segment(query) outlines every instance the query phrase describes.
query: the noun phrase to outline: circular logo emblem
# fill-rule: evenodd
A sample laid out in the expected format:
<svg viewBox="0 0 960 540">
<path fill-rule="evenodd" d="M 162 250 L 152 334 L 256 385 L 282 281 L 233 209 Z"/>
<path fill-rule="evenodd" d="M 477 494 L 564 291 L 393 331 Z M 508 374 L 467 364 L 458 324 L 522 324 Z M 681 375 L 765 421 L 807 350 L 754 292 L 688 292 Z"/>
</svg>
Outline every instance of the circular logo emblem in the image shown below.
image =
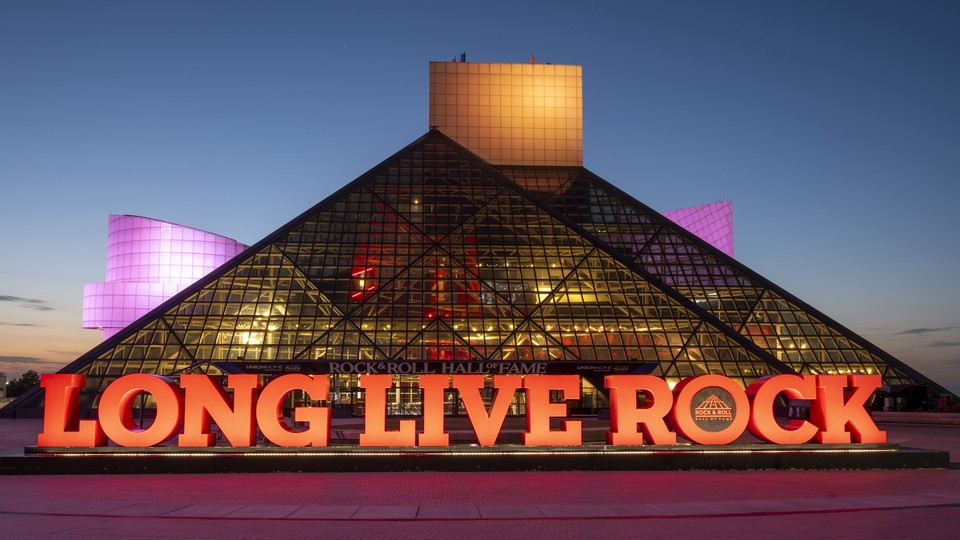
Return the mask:
<svg viewBox="0 0 960 540">
<path fill-rule="evenodd" d="M 719 432 L 725 430 L 732 424 L 737 412 L 733 396 L 727 391 L 718 387 L 706 387 L 695 394 L 691 402 L 691 416 L 698 428 L 708 432 Z"/>
</svg>

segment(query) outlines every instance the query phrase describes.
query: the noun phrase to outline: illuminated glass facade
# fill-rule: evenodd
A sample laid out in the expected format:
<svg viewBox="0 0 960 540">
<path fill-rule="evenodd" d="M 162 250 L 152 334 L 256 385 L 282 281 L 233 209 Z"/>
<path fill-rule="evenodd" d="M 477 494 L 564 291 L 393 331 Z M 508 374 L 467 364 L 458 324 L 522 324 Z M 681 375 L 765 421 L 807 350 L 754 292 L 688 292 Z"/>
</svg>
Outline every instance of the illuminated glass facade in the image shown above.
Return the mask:
<svg viewBox="0 0 960 540">
<path fill-rule="evenodd" d="M 123 374 L 145 372 L 161 374 L 254 372 L 268 376 L 290 372 L 331 374 L 332 405 L 358 415 L 363 409 L 363 394 L 357 389 L 359 371 L 397 368 L 388 408 L 391 414 L 418 414 L 420 401 L 414 366 L 451 366 L 489 375 L 527 365 L 582 375 L 579 409 L 593 411 L 606 405 L 602 373 L 650 373 L 674 383 L 685 377 L 715 372 L 744 384 L 771 374 L 882 374 L 885 385 L 921 384 L 940 394 L 948 391 L 733 259 L 730 203 L 720 202 L 666 218 L 583 167 L 576 152 L 528 162 L 523 144 L 490 160 L 473 151 L 507 146 L 507 142 L 480 142 L 458 131 L 471 145 L 463 145 L 439 128 L 433 130 L 181 292 L 61 370 L 88 375 L 81 403 L 89 410 L 107 384 Z M 684 228 L 720 230 L 717 237 L 706 241 Z M 14 408 L 38 402 L 37 392 L 14 403 Z M 523 393 L 518 394 L 510 412 L 523 413 Z M 431 64 L 431 86 L 436 87 L 438 64 Z M 458 399 L 450 399 L 447 413 L 456 413 Z M 440 117 L 431 98 L 431 122 Z M 554 108 L 552 115 L 567 115 L 570 111 Z M 535 142 L 548 134 L 532 131 Z M 469 100 L 464 114 L 475 116 Z"/>
<path fill-rule="evenodd" d="M 153 312 L 152 320 L 122 331 L 69 368 L 87 374 L 91 397 L 120 374 L 144 371 L 175 375 L 184 372 L 225 373 L 268 362 L 316 363 L 321 373 L 326 362 L 359 361 L 628 363 L 648 366 L 643 370 L 657 375 L 713 368 L 744 381 L 783 370 L 750 341 L 707 316 L 694 304 L 631 266 L 628 259 L 596 239 L 585 237 L 581 228 L 438 131 L 432 131 L 385 164 L 357 180 Z M 357 376 L 335 376 L 335 392 L 352 399 Z M 594 381 L 585 380 L 585 393 L 602 402 Z"/>
<path fill-rule="evenodd" d="M 150 218 L 128 215 L 111 215 L 108 220 L 107 277 L 105 282 L 92 283 L 84 285 L 82 328 L 102 330 L 105 340 L 241 252 L 248 247 L 234 240 L 205 231 Z M 665 216 L 732 257 L 733 251 L 732 204 L 728 201 L 664 212 Z"/>
</svg>

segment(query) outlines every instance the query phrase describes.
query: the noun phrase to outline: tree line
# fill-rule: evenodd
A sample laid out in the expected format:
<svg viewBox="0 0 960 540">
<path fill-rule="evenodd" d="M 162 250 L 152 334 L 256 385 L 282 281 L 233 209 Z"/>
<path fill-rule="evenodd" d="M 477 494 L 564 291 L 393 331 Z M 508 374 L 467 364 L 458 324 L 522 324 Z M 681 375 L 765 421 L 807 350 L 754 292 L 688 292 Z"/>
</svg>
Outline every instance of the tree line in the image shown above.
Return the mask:
<svg viewBox="0 0 960 540">
<path fill-rule="evenodd" d="M 13 398 L 18 397 L 31 388 L 39 384 L 40 382 L 40 374 L 34 370 L 27 370 L 22 376 L 13 378 L 7 381 L 6 388 L 6 396 Z"/>
</svg>

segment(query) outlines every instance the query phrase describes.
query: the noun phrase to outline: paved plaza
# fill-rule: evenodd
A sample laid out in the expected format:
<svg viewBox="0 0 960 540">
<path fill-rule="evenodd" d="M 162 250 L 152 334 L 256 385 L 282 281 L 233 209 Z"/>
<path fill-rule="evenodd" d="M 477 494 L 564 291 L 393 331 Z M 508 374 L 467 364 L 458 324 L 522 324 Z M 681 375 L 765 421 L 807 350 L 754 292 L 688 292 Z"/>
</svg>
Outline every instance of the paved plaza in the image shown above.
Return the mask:
<svg viewBox="0 0 960 540">
<path fill-rule="evenodd" d="M 610 472 L 350 473 L 296 474 L 0 476 L 0 516 L 4 538 L 178 538 L 282 538 L 293 537 L 321 538 L 567 538 L 647 537 L 658 538 L 820 538 L 955 537 L 960 517 L 960 427 L 883 424 L 891 443 L 949 451 L 955 466 L 948 470 L 887 471 L 750 471 Z M 21 451 L 41 427 L 37 420 L 0 420 L 0 451 L 8 456 Z"/>
</svg>

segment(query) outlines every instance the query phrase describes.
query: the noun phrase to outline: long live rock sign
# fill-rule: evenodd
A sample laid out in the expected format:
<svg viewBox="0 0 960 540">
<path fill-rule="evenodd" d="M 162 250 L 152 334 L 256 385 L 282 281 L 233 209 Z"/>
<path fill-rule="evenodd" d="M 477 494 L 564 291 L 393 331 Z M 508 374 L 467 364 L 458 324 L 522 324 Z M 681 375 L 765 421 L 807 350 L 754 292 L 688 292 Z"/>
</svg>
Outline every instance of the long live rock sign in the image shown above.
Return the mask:
<svg viewBox="0 0 960 540">
<path fill-rule="evenodd" d="M 216 443 L 210 424 L 214 420 L 229 443 L 235 447 L 255 446 L 257 427 L 271 443 L 285 447 L 328 446 L 330 429 L 329 407 L 295 407 L 292 419 L 306 427 L 296 432 L 285 423 L 281 410 L 289 393 L 302 390 L 314 401 L 329 400 L 329 376 L 282 375 L 261 388 L 257 375 L 229 375 L 227 385 L 233 392 L 232 399 L 213 377 L 205 375 L 182 375 L 179 386 L 165 377 L 146 374 L 124 375 L 106 388 L 101 397 L 97 420 L 79 420 L 79 393 L 85 382 L 83 374 L 43 374 L 41 384 L 46 390 L 43 432 L 38 435 L 38 447 L 93 447 L 106 445 L 108 440 L 122 447 L 153 447 L 176 436 L 179 447 L 210 447 Z M 744 390 L 731 379 L 720 375 L 705 375 L 683 379 L 672 391 L 663 379 L 646 375 L 607 375 L 604 384 L 610 391 L 611 416 L 607 442 L 612 445 L 674 445 L 677 434 L 694 443 L 720 445 L 735 441 L 746 429 L 761 439 L 778 444 L 802 444 L 812 441 L 829 444 L 886 443 L 886 434 L 877 428 L 863 406 L 882 381 L 878 375 L 822 376 L 781 375 L 757 381 Z M 563 419 L 560 430 L 551 430 L 551 419 L 567 417 L 566 402 L 551 402 L 551 392 L 560 391 L 566 399 L 577 399 L 580 385 L 577 375 L 495 375 L 492 382 L 498 392 L 489 410 L 482 400 L 483 375 L 420 375 L 419 384 L 423 397 L 423 432 L 417 433 L 415 419 L 400 420 L 399 430 L 386 430 L 386 392 L 394 385 L 391 375 L 361 375 L 360 384 L 366 395 L 365 428 L 358 441 L 361 447 L 448 447 L 450 437 L 444 430 L 444 392 L 451 387 L 458 392 L 481 446 L 494 446 L 514 393 L 525 390 L 527 430 L 523 438 L 524 446 L 577 446 L 581 444 L 581 422 Z M 792 420 L 783 428 L 774 417 L 774 402 L 781 393 L 792 399 L 811 400 L 811 420 Z M 145 391 L 156 400 L 156 420 L 143 430 L 134 423 L 132 404 Z M 717 395 L 728 396 L 731 419 L 719 430 L 712 418 L 698 418 L 697 411 L 708 401 L 722 401 Z M 639 408 L 637 397 L 642 391 L 650 405 Z"/>
</svg>

